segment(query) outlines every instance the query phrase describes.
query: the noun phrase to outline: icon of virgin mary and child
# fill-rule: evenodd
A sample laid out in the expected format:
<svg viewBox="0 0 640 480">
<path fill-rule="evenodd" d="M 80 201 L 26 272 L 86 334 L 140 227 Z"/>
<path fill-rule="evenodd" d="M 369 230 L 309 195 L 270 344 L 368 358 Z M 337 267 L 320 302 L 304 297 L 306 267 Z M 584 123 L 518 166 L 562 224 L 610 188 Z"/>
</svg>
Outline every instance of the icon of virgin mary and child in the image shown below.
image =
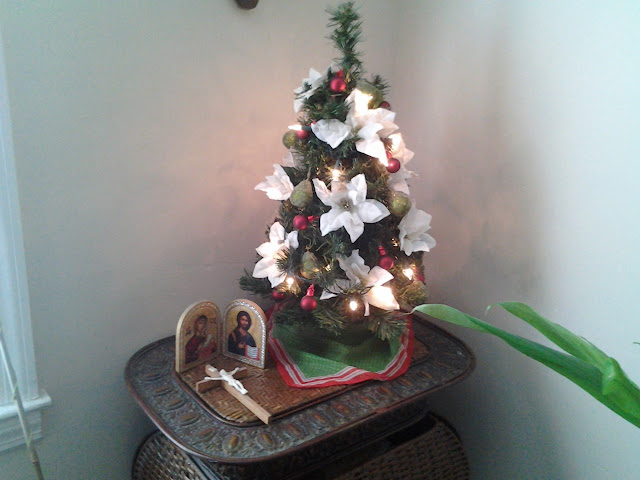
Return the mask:
<svg viewBox="0 0 640 480">
<path fill-rule="evenodd" d="M 194 322 L 195 331 L 193 336 L 188 340 L 185 346 L 185 362 L 186 364 L 209 357 L 216 349 L 215 335 L 208 333 L 208 318 L 204 315 L 200 315 Z"/>
</svg>

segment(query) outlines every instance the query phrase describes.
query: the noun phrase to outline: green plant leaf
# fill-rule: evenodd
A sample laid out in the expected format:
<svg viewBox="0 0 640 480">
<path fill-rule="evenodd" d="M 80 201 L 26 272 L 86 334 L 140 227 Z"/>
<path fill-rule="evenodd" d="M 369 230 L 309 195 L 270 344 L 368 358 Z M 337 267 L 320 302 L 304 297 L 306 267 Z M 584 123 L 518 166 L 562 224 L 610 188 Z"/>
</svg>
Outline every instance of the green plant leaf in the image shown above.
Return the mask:
<svg viewBox="0 0 640 480">
<path fill-rule="evenodd" d="M 518 302 L 502 302 L 497 304 L 513 315 L 521 319 L 526 322 L 563 350 L 572 355 L 596 366 L 600 369 L 604 369 L 609 357 L 596 347 L 585 339 L 576 335 L 560 325 L 552 322 L 540 315 L 532 308 L 528 305 Z M 495 305 L 491 305 L 487 310 L 491 309 Z"/>
<path fill-rule="evenodd" d="M 418 306 L 414 310 L 453 324 L 489 333 L 500 338 L 518 351 L 552 369 L 570 380 L 627 421 L 640 428 L 640 389 L 630 381 L 615 359 L 609 357 L 587 341 L 558 325 L 545 319 L 527 305 L 515 302 L 508 302 L 500 305 L 515 316 L 524 320 L 569 353 L 564 353 L 510 333 L 446 305 L 430 304 Z"/>
</svg>

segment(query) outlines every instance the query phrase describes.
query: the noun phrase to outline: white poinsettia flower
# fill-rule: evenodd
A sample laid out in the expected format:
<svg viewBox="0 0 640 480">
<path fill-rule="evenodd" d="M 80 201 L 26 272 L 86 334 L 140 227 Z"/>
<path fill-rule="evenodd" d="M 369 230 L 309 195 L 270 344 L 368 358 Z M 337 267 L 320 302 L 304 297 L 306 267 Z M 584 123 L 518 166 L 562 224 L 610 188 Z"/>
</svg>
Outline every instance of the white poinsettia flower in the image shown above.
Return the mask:
<svg viewBox="0 0 640 480">
<path fill-rule="evenodd" d="M 387 165 L 386 149 L 381 139 L 386 138 L 399 128 L 394 122 L 395 117 L 395 113 L 389 110 L 383 108 L 369 109 L 368 104 L 370 97 L 357 89 L 354 89 L 345 101 L 350 105 L 350 110 L 347 116 L 346 123 L 356 132 L 356 136 L 360 139 L 356 142 L 356 149 L 365 154 L 379 159 L 383 164 Z"/>
<path fill-rule="evenodd" d="M 285 200 L 289 198 L 292 192 L 294 187 L 288 176 L 280 164 L 274 164 L 274 175 L 266 177 L 266 181 L 260 183 L 254 187 L 254 190 L 260 190 L 265 191 L 269 199 L 278 200 Z"/>
<path fill-rule="evenodd" d="M 351 127 L 336 119 L 325 120 L 327 119 L 322 119 L 310 125 L 315 136 L 322 141 L 329 144 L 334 149 L 340 145 L 351 133 Z"/>
<path fill-rule="evenodd" d="M 354 177 L 346 184 L 339 182 L 332 182 L 331 192 L 324 183 L 317 179 L 313 179 L 316 194 L 323 204 L 332 208 L 320 217 L 320 229 L 323 236 L 328 233 L 344 227 L 350 236 L 351 242 L 355 242 L 364 231 L 364 223 L 375 223 L 389 215 L 389 211 L 381 202 L 371 199 L 366 199 L 367 189 L 366 180 L 364 174 L 359 174 Z"/>
<path fill-rule="evenodd" d="M 391 189 L 397 191 L 410 195 L 409 186 L 407 180 L 416 174 L 402 166 L 397 172 L 389 174 L 389 179 L 388 184 Z"/>
<path fill-rule="evenodd" d="M 277 261 L 280 255 L 285 250 L 298 248 L 298 232 L 294 231 L 287 234 L 284 228 L 279 222 L 275 222 L 270 228 L 269 237 L 269 241 L 260 245 L 256 250 L 263 258 L 256 263 L 253 273 L 253 277 L 258 278 L 268 278 L 272 287 L 275 287 L 284 281 L 286 277 L 286 272 L 282 272 L 277 265 Z"/>
<path fill-rule="evenodd" d="M 359 254 L 359 250 L 354 249 L 349 257 L 341 256 L 337 257 L 340 266 L 347 276 L 348 280 L 341 279 L 337 280 L 332 289 L 323 291 L 321 299 L 331 298 L 337 295 L 336 291 L 344 291 L 354 287 L 359 283 L 363 286 L 369 288 L 367 292 L 362 298 L 365 309 L 364 315 L 369 316 L 369 304 L 385 310 L 396 310 L 400 308 L 389 287 L 382 286 L 394 278 L 392 274 L 386 270 L 378 266 L 371 268 L 366 265 L 363 258 Z"/>
<path fill-rule="evenodd" d="M 419 251 L 424 251 L 429 252 L 431 248 L 435 247 L 436 243 L 435 239 L 426 233 L 430 228 L 431 215 L 412 206 L 408 213 L 404 216 L 399 225 L 399 235 L 400 247 L 406 255 L 410 255 L 414 252 Z"/>
</svg>

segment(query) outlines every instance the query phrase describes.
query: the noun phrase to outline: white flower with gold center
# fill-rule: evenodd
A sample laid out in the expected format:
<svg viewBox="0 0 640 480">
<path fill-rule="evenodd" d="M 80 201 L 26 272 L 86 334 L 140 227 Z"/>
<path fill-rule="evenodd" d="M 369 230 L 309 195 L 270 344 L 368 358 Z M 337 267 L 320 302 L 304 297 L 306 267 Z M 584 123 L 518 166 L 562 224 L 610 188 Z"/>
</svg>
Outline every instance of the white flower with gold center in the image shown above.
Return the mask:
<svg viewBox="0 0 640 480">
<path fill-rule="evenodd" d="M 349 233 L 352 244 L 362 235 L 364 228 L 364 223 L 375 223 L 389 215 L 389 211 L 381 202 L 371 199 L 366 199 L 367 186 L 364 174 L 358 174 L 346 184 L 339 182 L 332 182 L 330 192 L 325 183 L 317 179 L 313 179 L 316 194 L 323 204 L 332 208 L 320 217 L 320 229 L 323 236 L 330 232 L 343 228 Z"/>
<path fill-rule="evenodd" d="M 383 285 L 393 279 L 393 275 L 386 270 L 378 266 L 371 268 L 365 264 L 364 260 L 359 254 L 359 249 L 354 249 L 349 257 L 341 256 L 337 257 L 340 266 L 347 276 L 348 280 L 338 279 L 331 290 L 332 291 L 325 290 L 320 298 L 325 299 L 335 297 L 338 292 L 342 292 L 354 287 L 358 284 L 369 289 L 362 299 L 365 308 L 364 315 L 369 316 L 369 304 L 384 310 L 395 310 L 399 309 L 399 305 L 389 287 Z"/>
<path fill-rule="evenodd" d="M 275 222 L 270 228 L 269 241 L 262 244 L 256 249 L 257 253 L 263 258 L 256 263 L 253 273 L 253 277 L 258 278 L 268 278 L 272 287 L 275 287 L 284 281 L 286 277 L 286 272 L 281 271 L 277 265 L 277 260 L 284 250 L 293 249 L 298 248 L 298 232 L 294 231 L 287 234 L 284 228 L 279 222 Z"/>
</svg>

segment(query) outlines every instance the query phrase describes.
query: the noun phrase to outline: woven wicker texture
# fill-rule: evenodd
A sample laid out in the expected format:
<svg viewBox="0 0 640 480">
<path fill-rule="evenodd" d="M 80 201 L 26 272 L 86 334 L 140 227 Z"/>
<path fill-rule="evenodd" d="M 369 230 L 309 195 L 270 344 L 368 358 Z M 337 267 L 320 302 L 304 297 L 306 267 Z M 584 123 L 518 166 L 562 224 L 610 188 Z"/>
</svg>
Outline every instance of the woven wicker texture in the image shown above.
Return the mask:
<svg viewBox="0 0 640 480">
<path fill-rule="evenodd" d="M 333 480 L 468 480 L 470 476 L 469 466 L 460 441 L 457 435 L 449 425 L 441 419 L 433 417 L 435 424 L 431 429 L 419 436 L 395 447 L 383 454 L 372 459 L 342 475 L 338 476 Z"/>
<path fill-rule="evenodd" d="M 290 388 L 283 381 L 276 367 L 271 365 L 263 369 L 239 362 L 233 359 L 222 356 L 218 356 L 210 363 L 218 369 L 232 370 L 237 366 L 246 367 L 248 371 L 247 377 L 241 380 L 251 397 L 276 418 L 283 416 L 304 406 L 333 396 L 351 387 L 347 386 L 339 386 L 320 388 Z M 223 389 L 217 388 L 198 394 L 195 389 L 196 383 L 205 377 L 204 364 L 177 375 L 190 387 L 194 395 L 198 396 L 209 408 L 222 418 L 242 424 L 259 422 L 256 416 Z M 428 354 L 428 347 L 416 340 L 411 363 L 424 359 Z"/>
<path fill-rule="evenodd" d="M 206 480 L 200 471 L 188 456 L 174 445 L 160 432 L 156 432 L 147 438 L 138 451 L 132 470 L 132 480 Z"/>
<path fill-rule="evenodd" d="M 368 448 L 368 459 L 355 468 L 337 476 L 330 474 L 337 467 L 343 471 L 348 461 L 340 462 L 341 466 L 328 466 L 317 473 L 311 473 L 305 478 L 343 480 L 469 480 L 469 466 L 460 442 L 452 428 L 440 418 L 432 417 L 435 422 L 431 429 L 398 445 L 396 441 L 386 440 Z M 145 441 L 139 450 L 133 468 L 132 480 L 212 480 L 216 477 L 207 477 L 187 455 L 172 443 L 161 432 L 156 432 Z"/>
</svg>

